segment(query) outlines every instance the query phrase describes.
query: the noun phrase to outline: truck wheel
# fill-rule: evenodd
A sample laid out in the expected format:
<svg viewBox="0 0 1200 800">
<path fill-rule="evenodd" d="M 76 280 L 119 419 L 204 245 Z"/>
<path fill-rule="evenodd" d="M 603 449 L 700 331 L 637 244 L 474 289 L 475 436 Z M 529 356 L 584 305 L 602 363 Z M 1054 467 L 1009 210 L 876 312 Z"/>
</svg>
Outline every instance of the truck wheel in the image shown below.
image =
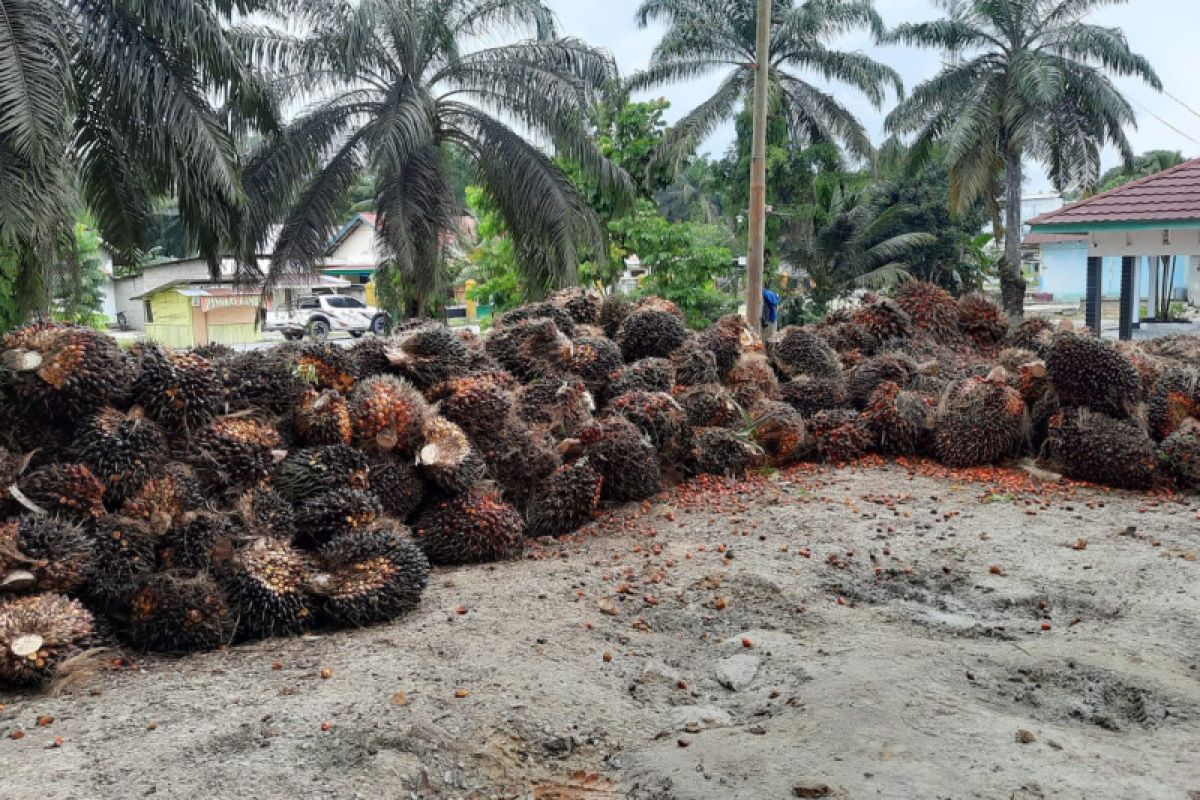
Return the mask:
<svg viewBox="0 0 1200 800">
<path fill-rule="evenodd" d="M 300 340 L 303 336 L 303 334 L 289 331 L 286 331 L 282 334 L 285 341 L 295 341 Z"/>
<path fill-rule="evenodd" d="M 369 331 L 377 336 L 383 337 L 387 335 L 389 325 L 387 316 L 384 314 L 379 314 L 372 319 Z"/>
<path fill-rule="evenodd" d="M 350 331 L 350 336 L 355 339 L 359 339 L 364 335 L 364 331 Z"/>
<path fill-rule="evenodd" d="M 330 325 L 326 320 L 320 319 L 316 319 L 309 322 L 306 329 L 307 335 L 312 339 L 319 342 L 327 340 L 331 331 Z"/>
</svg>

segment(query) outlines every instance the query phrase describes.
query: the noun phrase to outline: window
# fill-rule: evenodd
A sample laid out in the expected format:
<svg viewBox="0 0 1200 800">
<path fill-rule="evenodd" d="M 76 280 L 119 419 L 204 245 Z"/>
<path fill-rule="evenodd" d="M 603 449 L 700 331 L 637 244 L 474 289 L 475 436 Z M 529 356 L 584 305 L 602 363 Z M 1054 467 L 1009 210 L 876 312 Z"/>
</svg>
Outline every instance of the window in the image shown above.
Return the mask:
<svg viewBox="0 0 1200 800">
<path fill-rule="evenodd" d="M 149 300 L 143 300 L 145 322 L 151 324 L 154 322 L 153 318 L 152 305 Z"/>
<path fill-rule="evenodd" d="M 303 298 L 299 304 L 299 308 L 305 310 L 320 309 L 320 303 L 317 298 Z"/>
<path fill-rule="evenodd" d="M 341 296 L 332 296 L 327 299 L 327 304 L 330 308 L 347 309 L 364 309 L 365 305 L 359 301 L 353 298 Z"/>
</svg>

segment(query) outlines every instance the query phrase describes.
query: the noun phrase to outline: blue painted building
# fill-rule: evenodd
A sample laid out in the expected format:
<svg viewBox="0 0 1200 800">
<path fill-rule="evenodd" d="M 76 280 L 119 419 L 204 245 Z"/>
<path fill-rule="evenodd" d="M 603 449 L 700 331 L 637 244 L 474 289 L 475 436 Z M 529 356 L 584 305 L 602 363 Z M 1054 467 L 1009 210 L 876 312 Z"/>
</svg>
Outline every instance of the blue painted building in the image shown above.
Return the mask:
<svg viewBox="0 0 1200 800">
<path fill-rule="evenodd" d="M 1040 260 L 1029 291 L 1052 296 L 1055 302 L 1075 302 L 1084 298 L 1086 290 L 1088 248 L 1086 239 L 1068 236 L 1042 235 L 1034 234 L 1026 238 L 1026 246 L 1035 245 L 1040 247 Z M 1122 257 L 1103 258 L 1102 279 L 1102 290 L 1105 295 L 1116 296 L 1120 293 Z M 1175 269 L 1174 295 L 1182 300 L 1186 296 L 1189 280 L 1189 259 L 1184 256 L 1173 256 Z M 1150 257 L 1138 258 L 1138 268 L 1141 273 L 1138 285 L 1145 287 L 1152 284 L 1150 273 Z"/>
</svg>

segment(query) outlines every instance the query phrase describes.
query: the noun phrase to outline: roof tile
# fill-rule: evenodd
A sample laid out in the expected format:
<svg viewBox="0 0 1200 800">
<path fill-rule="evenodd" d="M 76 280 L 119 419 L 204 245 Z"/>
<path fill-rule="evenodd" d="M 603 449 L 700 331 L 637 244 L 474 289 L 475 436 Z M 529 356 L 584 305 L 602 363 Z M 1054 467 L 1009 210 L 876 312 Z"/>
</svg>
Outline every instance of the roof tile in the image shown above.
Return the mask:
<svg viewBox="0 0 1200 800">
<path fill-rule="evenodd" d="M 1077 202 L 1030 220 L 1028 224 L 1036 226 L 1104 223 L 1200 220 L 1200 159 L 1195 159 L 1159 173 Z"/>
</svg>

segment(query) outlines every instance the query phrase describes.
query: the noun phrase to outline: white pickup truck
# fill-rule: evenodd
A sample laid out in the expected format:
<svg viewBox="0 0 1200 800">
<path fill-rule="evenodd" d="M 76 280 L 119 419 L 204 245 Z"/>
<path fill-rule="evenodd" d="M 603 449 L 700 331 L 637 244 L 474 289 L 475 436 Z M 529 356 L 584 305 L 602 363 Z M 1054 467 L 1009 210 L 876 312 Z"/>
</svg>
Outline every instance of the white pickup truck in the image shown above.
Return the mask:
<svg viewBox="0 0 1200 800">
<path fill-rule="evenodd" d="M 271 310 L 266 313 L 263 329 L 267 331 L 280 331 L 287 340 L 295 340 L 308 336 L 314 340 L 323 341 L 333 332 L 344 331 L 357 338 L 369 332 L 380 336 L 386 335 L 388 328 L 388 318 L 385 312 L 365 304 L 356 298 L 339 295 L 315 295 L 300 298 L 293 307 Z"/>
</svg>

